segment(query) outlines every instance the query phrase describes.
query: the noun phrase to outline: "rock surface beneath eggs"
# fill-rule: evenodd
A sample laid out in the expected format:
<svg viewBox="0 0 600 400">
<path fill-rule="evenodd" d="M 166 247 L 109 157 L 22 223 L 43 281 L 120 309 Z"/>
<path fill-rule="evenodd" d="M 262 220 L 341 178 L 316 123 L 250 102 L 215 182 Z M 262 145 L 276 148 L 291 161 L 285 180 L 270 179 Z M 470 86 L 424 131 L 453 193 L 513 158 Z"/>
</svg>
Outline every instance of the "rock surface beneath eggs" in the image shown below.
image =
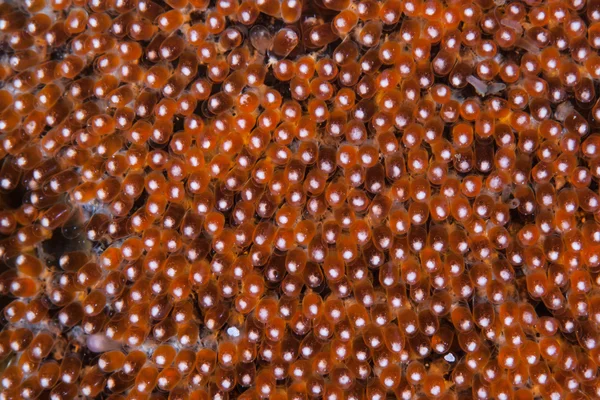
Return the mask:
<svg viewBox="0 0 600 400">
<path fill-rule="evenodd" d="M 11 0 L 0 3 L 0 292 L 4 307 L 0 340 L 0 399 L 7 399 L 311 399 L 584 399 L 600 397 L 600 193 L 600 106 L 596 94 L 600 77 L 600 0 L 503 1 L 479 0 Z"/>
</svg>

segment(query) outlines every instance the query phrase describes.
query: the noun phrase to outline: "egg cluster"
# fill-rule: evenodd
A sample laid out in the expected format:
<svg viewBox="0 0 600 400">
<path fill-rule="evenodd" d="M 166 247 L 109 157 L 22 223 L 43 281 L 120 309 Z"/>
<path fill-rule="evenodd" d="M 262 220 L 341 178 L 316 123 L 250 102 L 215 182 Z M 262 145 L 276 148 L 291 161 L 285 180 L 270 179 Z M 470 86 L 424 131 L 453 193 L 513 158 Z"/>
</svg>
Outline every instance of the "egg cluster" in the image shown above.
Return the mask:
<svg viewBox="0 0 600 400">
<path fill-rule="evenodd" d="M 403 399 L 584 399 L 600 397 L 600 195 L 600 106 L 596 94 L 600 77 L 600 0 L 381 0 L 17 0 L 0 3 L 0 293 L 5 302 L 0 337 L 0 399 L 285 399 L 364 400 Z"/>
</svg>

